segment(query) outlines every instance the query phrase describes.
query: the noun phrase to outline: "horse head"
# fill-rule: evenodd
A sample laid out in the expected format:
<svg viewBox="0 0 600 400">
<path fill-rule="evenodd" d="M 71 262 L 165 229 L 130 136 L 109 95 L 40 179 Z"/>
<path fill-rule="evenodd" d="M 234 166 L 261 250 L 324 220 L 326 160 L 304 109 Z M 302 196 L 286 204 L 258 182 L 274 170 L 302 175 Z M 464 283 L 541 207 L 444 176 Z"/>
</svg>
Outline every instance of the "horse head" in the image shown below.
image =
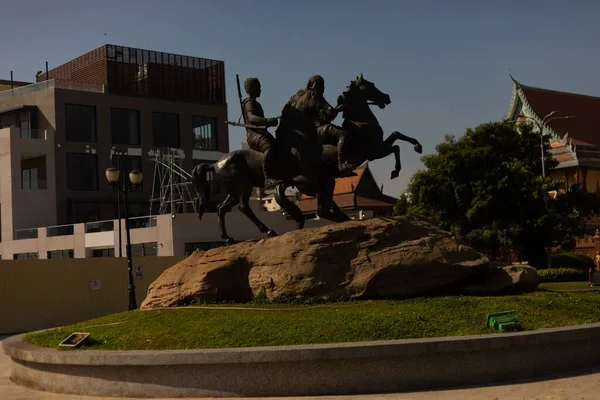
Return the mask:
<svg viewBox="0 0 600 400">
<path fill-rule="evenodd" d="M 366 80 L 362 74 L 353 80 L 344 92 L 338 98 L 337 104 L 343 111 L 343 119 L 351 121 L 373 123 L 378 125 L 377 119 L 372 112 L 369 105 L 376 105 L 383 109 L 391 103 L 390 96 L 377 88 L 373 82 Z"/>
<path fill-rule="evenodd" d="M 387 105 L 391 104 L 390 96 L 376 87 L 374 83 L 364 78 L 362 74 L 351 82 L 344 94 L 344 96 L 351 100 L 358 101 L 362 103 L 378 105 L 383 110 Z"/>
</svg>

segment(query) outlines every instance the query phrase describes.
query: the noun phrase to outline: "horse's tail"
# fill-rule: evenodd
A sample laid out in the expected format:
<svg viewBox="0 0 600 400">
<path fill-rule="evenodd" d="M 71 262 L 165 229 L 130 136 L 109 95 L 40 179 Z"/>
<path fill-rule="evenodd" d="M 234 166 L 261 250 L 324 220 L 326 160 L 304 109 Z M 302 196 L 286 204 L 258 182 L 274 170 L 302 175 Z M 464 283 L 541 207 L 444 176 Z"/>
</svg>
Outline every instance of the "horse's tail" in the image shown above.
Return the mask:
<svg viewBox="0 0 600 400">
<path fill-rule="evenodd" d="M 194 167 L 191 174 L 192 183 L 198 195 L 194 201 L 198 219 L 201 220 L 205 210 L 207 200 L 210 200 L 211 194 L 211 187 L 205 175 L 209 172 L 214 171 L 214 164 L 209 164 L 203 163 Z"/>
</svg>

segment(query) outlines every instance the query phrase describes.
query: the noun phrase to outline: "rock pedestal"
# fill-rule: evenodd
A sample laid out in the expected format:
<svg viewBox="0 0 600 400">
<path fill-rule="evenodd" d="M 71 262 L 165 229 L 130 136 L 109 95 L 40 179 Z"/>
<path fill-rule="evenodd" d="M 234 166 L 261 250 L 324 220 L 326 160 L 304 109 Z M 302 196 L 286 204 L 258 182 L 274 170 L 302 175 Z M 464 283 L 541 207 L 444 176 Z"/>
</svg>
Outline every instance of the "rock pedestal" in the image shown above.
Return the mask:
<svg viewBox="0 0 600 400">
<path fill-rule="evenodd" d="M 307 300 L 342 300 L 372 298 L 396 298 L 429 293 L 446 288 L 452 288 L 452 292 L 471 294 L 497 293 L 510 289 L 528 290 L 536 288 L 540 281 L 534 268 L 522 266 L 492 268 L 487 257 L 460 243 L 447 232 L 423 220 L 413 217 L 375 218 L 289 232 L 281 236 L 236 244 L 207 251 L 198 251 L 162 273 L 150 286 L 142 309 L 176 306 L 193 301 L 248 301 L 254 296 L 265 294 L 269 300 L 280 297 Z"/>
</svg>

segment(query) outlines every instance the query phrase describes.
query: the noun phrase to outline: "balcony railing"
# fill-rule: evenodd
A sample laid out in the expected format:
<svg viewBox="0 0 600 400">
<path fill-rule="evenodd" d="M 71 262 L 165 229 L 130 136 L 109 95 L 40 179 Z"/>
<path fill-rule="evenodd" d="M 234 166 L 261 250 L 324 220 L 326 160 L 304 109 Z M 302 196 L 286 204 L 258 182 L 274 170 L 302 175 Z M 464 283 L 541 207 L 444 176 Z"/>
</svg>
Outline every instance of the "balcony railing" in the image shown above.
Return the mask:
<svg viewBox="0 0 600 400">
<path fill-rule="evenodd" d="M 140 217 L 135 217 L 129 218 L 130 228 L 131 229 L 143 228 L 156 227 L 157 225 L 157 220 L 156 216 L 144 216 Z"/>
<path fill-rule="evenodd" d="M 47 237 L 67 236 L 75 234 L 74 233 L 74 225 L 61 225 L 57 226 L 49 226 L 47 229 Z"/>
<path fill-rule="evenodd" d="M 105 221 L 101 221 L 89 222 L 85 223 L 85 233 L 92 233 L 112 231 L 114 230 L 114 224 L 113 220 L 109 220 Z"/>
<path fill-rule="evenodd" d="M 88 83 L 83 83 L 53 79 L 48 80 L 0 92 L 0 100 L 7 99 L 13 97 L 21 96 L 27 94 L 39 92 L 50 89 L 61 89 L 79 91 L 102 93 L 106 92 L 105 85 Z"/>
<path fill-rule="evenodd" d="M 44 129 L 43 129 L 42 129 L 20 128 L 20 138 L 25 139 L 37 139 L 46 140 L 47 138 L 48 131 Z"/>
<path fill-rule="evenodd" d="M 36 228 L 30 228 L 28 229 L 19 229 L 14 231 L 14 240 L 30 239 L 34 239 L 38 238 L 38 229 Z"/>
</svg>

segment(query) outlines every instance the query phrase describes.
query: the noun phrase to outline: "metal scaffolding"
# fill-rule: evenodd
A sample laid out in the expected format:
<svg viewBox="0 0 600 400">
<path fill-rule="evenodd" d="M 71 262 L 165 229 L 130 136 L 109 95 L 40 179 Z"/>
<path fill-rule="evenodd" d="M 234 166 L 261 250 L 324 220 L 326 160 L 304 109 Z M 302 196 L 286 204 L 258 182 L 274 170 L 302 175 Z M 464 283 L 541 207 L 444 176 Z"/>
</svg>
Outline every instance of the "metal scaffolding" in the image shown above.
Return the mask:
<svg viewBox="0 0 600 400">
<path fill-rule="evenodd" d="M 195 212 L 197 212 L 194 200 L 196 196 L 196 192 L 191 181 L 191 174 L 182 168 L 182 158 L 178 156 L 176 151 L 172 151 L 168 153 L 162 154 L 157 152 L 152 160 L 155 166 L 152 193 L 150 200 L 150 209 L 152 214 L 169 214 L 174 215 L 178 213 L 187 212 L 191 209 Z M 157 205 L 158 207 L 157 212 L 153 213 Z"/>
</svg>

